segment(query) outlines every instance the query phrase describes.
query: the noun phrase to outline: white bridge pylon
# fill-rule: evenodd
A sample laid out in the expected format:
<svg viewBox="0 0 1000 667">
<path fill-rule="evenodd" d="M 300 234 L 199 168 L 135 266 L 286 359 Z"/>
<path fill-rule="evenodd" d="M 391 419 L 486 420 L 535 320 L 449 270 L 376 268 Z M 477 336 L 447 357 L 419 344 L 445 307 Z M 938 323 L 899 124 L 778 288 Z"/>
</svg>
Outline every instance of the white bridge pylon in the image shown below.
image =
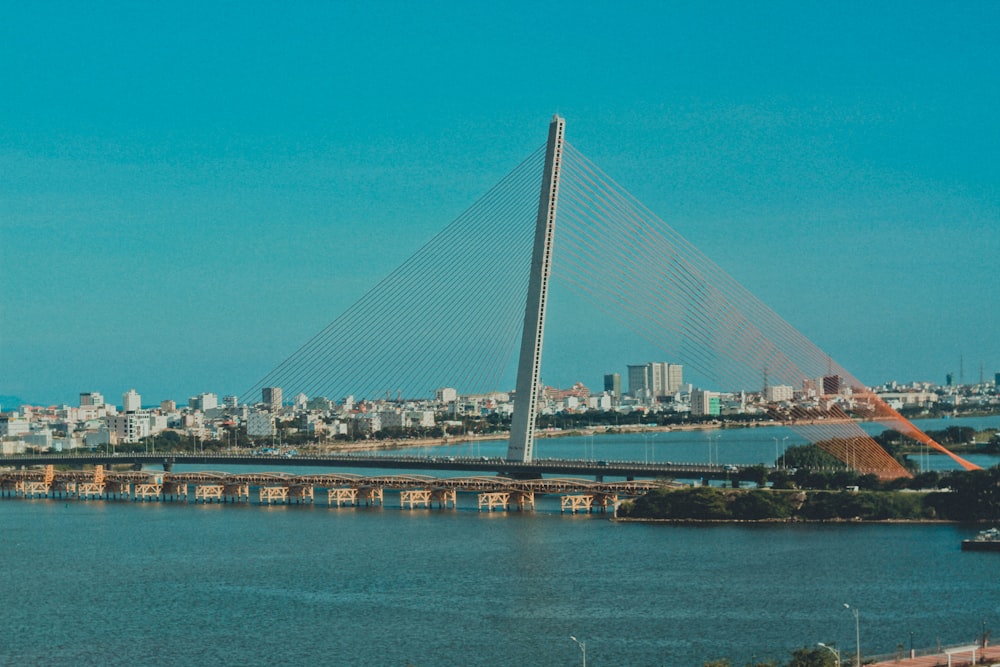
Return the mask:
<svg viewBox="0 0 1000 667">
<path fill-rule="evenodd" d="M 535 425 L 540 387 L 539 379 L 540 375 L 546 306 L 552 262 L 552 256 L 564 138 L 565 120 L 556 114 L 550 123 L 536 225 L 530 275 L 524 315 L 513 412 L 507 459 L 511 461 L 532 462 Z"/>
</svg>

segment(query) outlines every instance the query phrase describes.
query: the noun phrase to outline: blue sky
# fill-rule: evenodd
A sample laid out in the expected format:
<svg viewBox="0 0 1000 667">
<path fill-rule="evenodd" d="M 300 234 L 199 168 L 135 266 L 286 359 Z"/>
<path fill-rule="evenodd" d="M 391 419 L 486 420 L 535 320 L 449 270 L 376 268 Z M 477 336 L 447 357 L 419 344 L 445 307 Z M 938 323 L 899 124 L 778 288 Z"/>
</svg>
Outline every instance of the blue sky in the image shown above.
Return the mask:
<svg viewBox="0 0 1000 667">
<path fill-rule="evenodd" d="M 0 3 L 0 392 L 43 403 L 75 402 L 78 392 L 98 390 L 114 401 L 131 386 L 151 402 L 209 391 L 240 394 L 391 270 L 541 144 L 554 111 L 567 118 L 567 140 L 864 382 L 942 380 L 963 358 L 967 382 L 1000 370 L 1000 223 L 1000 64 L 998 3 L 630 2 Z M 625 348 L 618 359 L 554 355 L 545 372 L 549 384 L 598 383 L 602 373 L 645 360 L 646 350 Z"/>
</svg>

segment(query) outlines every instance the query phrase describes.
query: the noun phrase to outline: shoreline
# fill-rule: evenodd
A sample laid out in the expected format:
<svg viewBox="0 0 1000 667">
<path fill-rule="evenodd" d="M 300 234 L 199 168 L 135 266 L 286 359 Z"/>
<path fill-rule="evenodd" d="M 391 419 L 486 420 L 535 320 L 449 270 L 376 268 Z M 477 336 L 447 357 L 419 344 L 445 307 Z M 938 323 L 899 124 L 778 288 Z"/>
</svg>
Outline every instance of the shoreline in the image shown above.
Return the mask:
<svg viewBox="0 0 1000 667">
<path fill-rule="evenodd" d="M 846 524 L 857 525 L 916 524 L 939 525 L 982 524 L 997 523 L 990 520 L 968 521 L 941 519 L 886 519 L 882 520 L 866 519 L 805 519 L 799 518 L 777 519 L 662 519 L 619 517 L 615 515 L 608 520 L 615 522 L 628 523 L 652 523 L 682 525 L 702 525 L 757 524 Z"/>
</svg>

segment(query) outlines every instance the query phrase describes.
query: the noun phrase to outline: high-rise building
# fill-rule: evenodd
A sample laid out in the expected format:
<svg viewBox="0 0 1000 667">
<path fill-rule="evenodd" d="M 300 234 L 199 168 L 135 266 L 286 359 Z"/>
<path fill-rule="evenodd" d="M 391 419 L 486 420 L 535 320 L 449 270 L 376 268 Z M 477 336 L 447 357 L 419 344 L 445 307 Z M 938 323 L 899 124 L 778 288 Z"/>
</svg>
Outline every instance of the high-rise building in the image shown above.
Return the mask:
<svg viewBox="0 0 1000 667">
<path fill-rule="evenodd" d="M 664 395 L 671 395 L 681 390 L 683 383 L 683 365 L 670 363 L 666 365 L 666 379 L 664 383 L 665 390 Z"/>
<path fill-rule="evenodd" d="M 279 387 L 264 387 L 262 390 L 262 402 L 269 407 L 272 412 L 277 412 L 281 410 L 282 404 L 282 389 Z"/>
<path fill-rule="evenodd" d="M 669 396 L 679 391 L 683 384 L 683 366 L 666 362 L 652 362 L 642 365 L 628 365 L 629 394 L 638 399 L 654 400 Z"/>
<path fill-rule="evenodd" d="M 123 412 L 136 412 L 141 410 L 141 397 L 133 388 L 122 395 Z"/>
<path fill-rule="evenodd" d="M 603 385 L 604 391 L 612 395 L 615 403 L 619 401 L 622 395 L 621 390 L 621 374 L 618 373 L 604 374 Z"/>
<path fill-rule="evenodd" d="M 650 375 L 650 369 L 648 364 L 640 365 L 627 365 L 628 381 L 628 391 L 629 395 L 636 399 L 644 400 L 652 398 L 652 381 Z"/>
</svg>

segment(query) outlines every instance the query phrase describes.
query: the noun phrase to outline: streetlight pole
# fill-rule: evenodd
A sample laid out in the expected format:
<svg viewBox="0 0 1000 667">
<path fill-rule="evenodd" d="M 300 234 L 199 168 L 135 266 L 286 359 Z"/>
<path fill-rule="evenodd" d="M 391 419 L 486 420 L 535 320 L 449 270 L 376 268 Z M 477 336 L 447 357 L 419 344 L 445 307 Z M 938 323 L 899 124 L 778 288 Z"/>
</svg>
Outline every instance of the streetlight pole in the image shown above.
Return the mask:
<svg viewBox="0 0 1000 667">
<path fill-rule="evenodd" d="M 580 648 L 582 655 L 582 667 L 586 667 L 586 646 L 585 642 L 579 641 L 575 636 L 570 636 L 570 639 L 576 643 Z"/>
<path fill-rule="evenodd" d="M 817 645 L 822 648 L 829 650 L 834 656 L 836 660 L 837 666 L 840 667 L 842 663 L 840 653 L 836 649 L 821 642 L 820 641 Z"/>
<path fill-rule="evenodd" d="M 771 437 L 774 441 L 775 447 L 775 461 L 774 465 L 776 469 L 778 466 L 779 457 L 778 450 L 778 438 L 776 437 Z"/>
<path fill-rule="evenodd" d="M 786 447 L 786 442 L 789 436 L 785 436 L 782 440 L 781 457 L 781 466 L 783 470 L 785 466 L 784 462 Z M 777 460 L 776 463 L 777 466 Z"/>
<path fill-rule="evenodd" d="M 846 603 L 844 603 L 844 607 L 853 613 L 855 619 L 856 631 L 856 663 L 857 667 L 861 667 L 861 655 L 859 621 L 859 610 Z"/>
</svg>

